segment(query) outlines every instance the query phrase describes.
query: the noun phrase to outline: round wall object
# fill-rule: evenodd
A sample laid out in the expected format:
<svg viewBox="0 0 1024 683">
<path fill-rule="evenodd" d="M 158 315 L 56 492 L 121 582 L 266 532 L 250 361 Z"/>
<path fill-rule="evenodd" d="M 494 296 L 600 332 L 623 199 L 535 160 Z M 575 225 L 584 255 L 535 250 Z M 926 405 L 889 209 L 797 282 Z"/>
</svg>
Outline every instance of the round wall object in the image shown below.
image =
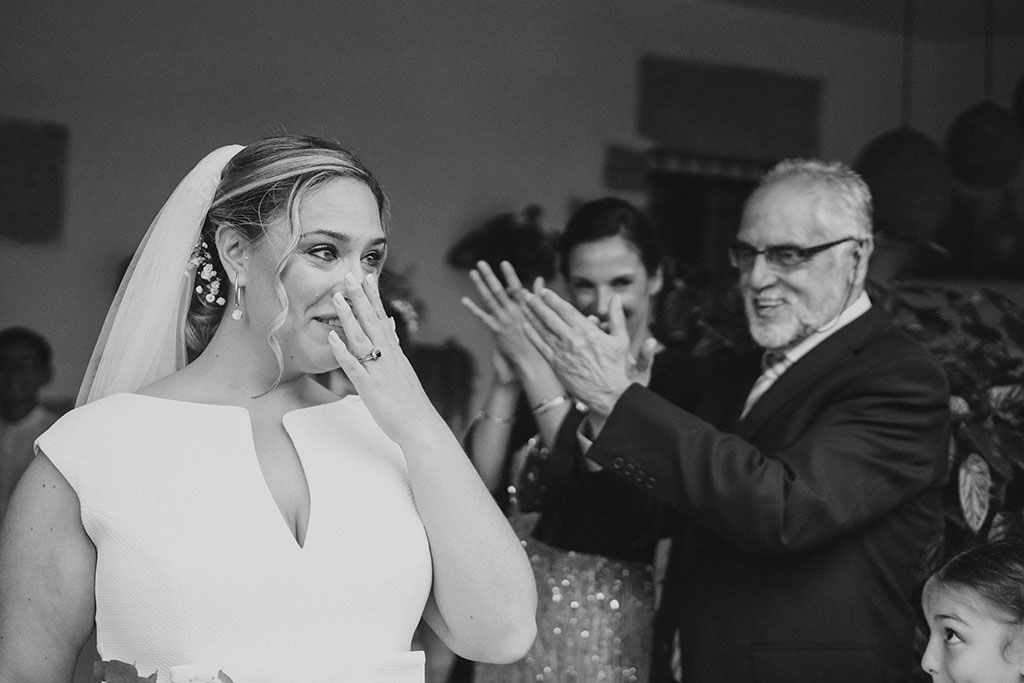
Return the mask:
<svg viewBox="0 0 1024 683">
<path fill-rule="evenodd" d="M 946 146 L 952 171 L 957 179 L 968 185 L 985 188 L 997 188 L 1007 183 L 1017 172 L 1024 149 L 1024 131 L 1009 110 L 994 102 L 986 100 L 965 110 L 953 121 L 947 135 Z"/>
<path fill-rule="evenodd" d="M 881 135 L 867 144 L 858 157 L 854 166 L 871 190 L 874 210 L 874 230 L 880 235 L 900 242 L 918 242 L 927 238 L 946 216 L 954 193 L 955 183 L 946 157 L 941 147 L 929 137 L 920 132 L 905 126 Z"/>
</svg>

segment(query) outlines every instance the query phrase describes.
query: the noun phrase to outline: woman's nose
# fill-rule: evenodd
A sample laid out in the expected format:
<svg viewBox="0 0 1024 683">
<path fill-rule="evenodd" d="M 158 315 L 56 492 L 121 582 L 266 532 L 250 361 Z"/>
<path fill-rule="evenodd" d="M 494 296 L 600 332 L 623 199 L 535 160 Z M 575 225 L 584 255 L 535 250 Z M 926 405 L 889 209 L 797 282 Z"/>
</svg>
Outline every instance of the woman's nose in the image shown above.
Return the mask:
<svg viewBox="0 0 1024 683">
<path fill-rule="evenodd" d="M 610 288 L 602 288 L 598 288 L 596 303 L 596 311 L 599 316 L 605 316 L 608 314 L 610 307 L 610 303 L 613 293 Z"/>
<path fill-rule="evenodd" d="M 361 285 L 365 278 L 365 273 L 361 265 L 360 261 L 357 259 L 346 263 L 339 270 L 339 275 L 343 280 L 346 276 L 351 275 L 357 283 Z"/>
</svg>

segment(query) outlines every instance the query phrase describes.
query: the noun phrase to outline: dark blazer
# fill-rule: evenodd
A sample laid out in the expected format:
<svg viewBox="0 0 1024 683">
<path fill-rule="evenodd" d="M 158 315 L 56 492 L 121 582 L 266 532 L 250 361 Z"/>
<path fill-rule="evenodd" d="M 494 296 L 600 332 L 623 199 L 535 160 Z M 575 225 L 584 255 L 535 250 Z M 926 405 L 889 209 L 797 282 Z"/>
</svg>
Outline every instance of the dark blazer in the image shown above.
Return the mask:
<svg viewBox="0 0 1024 683">
<path fill-rule="evenodd" d="M 574 408 L 561 424 L 549 457 L 542 462 L 538 472 L 541 494 L 538 508 L 541 514 L 531 534 L 536 538 L 561 549 L 602 555 L 619 559 L 651 561 L 657 540 L 672 535 L 677 517 L 672 507 L 651 496 L 639 495 L 632 484 L 608 470 L 596 473 L 589 472 L 582 460 L 577 429 L 584 415 Z M 692 408 L 695 403 L 697 382 L 681 384 L 678 380 L 680 373 L 692 377 L 706 366 L 691 363 L 681 351 L 669 348 L 655 355 L 649 390 L 661 398 L 683 408 Z M 552 491 L 546 486 L 549 478 L 557 483 Z"/>
<path fill-rule="evenodd" d="M 676 507 L 686 519 L 676 530 L 664 594 L 656 621 L 653 681 L 666 680 L 672 638 L 678 629 L 685 682 L 874 682 L 907 680 L 914 666 L 913 635 L 917 589 L 925 576 L 924 548 L 941 530 L 941 487 L 947 471 L 948 388 L 944 372 L 928 352 L 894 327 L 877 306 L 835 333 L 791 366 L 740 421 L 738 417 L 749 389 L 759 373 L 757 357 L 733 359 L 717 368 L 693 411 L 685 411 L 636 384 L 621 397 L 587 456 L 633 484 L 633 489 Z"/>
</svg>

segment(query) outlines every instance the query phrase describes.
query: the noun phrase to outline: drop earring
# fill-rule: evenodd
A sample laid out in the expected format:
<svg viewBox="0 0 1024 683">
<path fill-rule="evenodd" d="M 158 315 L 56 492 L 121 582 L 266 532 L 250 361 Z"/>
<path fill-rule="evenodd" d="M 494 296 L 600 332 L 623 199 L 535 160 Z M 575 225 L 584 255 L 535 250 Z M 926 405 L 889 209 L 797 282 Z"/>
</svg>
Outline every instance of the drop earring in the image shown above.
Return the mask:
<svg viewBox="0 0 1024 683">
<path fill-rule="evenodd" d="M 236 280 L 235 287 L 235 303 L 234 309 L 231 314 L 232 319 L 239 320 L 244 316 L 241 307 L 241 298 L 244 287 L 240 286 Z"/>
</svg>

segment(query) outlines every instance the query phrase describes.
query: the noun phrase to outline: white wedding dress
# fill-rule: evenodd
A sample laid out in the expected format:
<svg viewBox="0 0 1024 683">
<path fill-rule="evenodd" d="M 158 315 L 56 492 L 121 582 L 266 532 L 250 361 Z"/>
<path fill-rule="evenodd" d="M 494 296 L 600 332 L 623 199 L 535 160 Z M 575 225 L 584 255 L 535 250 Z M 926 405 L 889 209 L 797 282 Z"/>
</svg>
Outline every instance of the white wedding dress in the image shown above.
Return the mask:
<svg viewBox="0 0 1024 683">
<path fill-rule="evenodd" d="M 69 412 L 37 441 L 37 447 L 49 457 L 78 493 L 84 527 L 97 548 L 96 611 L 98 649 L 102 658 L 133 663 L 144 678 L 156 670 L 159 683 L 168 683 L 170 666 L 191 665 L 221 669 L 237 683 L 423 683 L 423 654 L 409 647 L 431 587 L 431 564 L 426 534 L 416 510 L 403 454 L 381 431 L 358 396 L 285 414 L 284 424 L 301 459 L 310 489 L 310 517 L 304 545 L 299 546 L 275 504 L 256 458 L 248 412 L 239 407 L 189 403 L 120 392 Z"/>
</svg>

